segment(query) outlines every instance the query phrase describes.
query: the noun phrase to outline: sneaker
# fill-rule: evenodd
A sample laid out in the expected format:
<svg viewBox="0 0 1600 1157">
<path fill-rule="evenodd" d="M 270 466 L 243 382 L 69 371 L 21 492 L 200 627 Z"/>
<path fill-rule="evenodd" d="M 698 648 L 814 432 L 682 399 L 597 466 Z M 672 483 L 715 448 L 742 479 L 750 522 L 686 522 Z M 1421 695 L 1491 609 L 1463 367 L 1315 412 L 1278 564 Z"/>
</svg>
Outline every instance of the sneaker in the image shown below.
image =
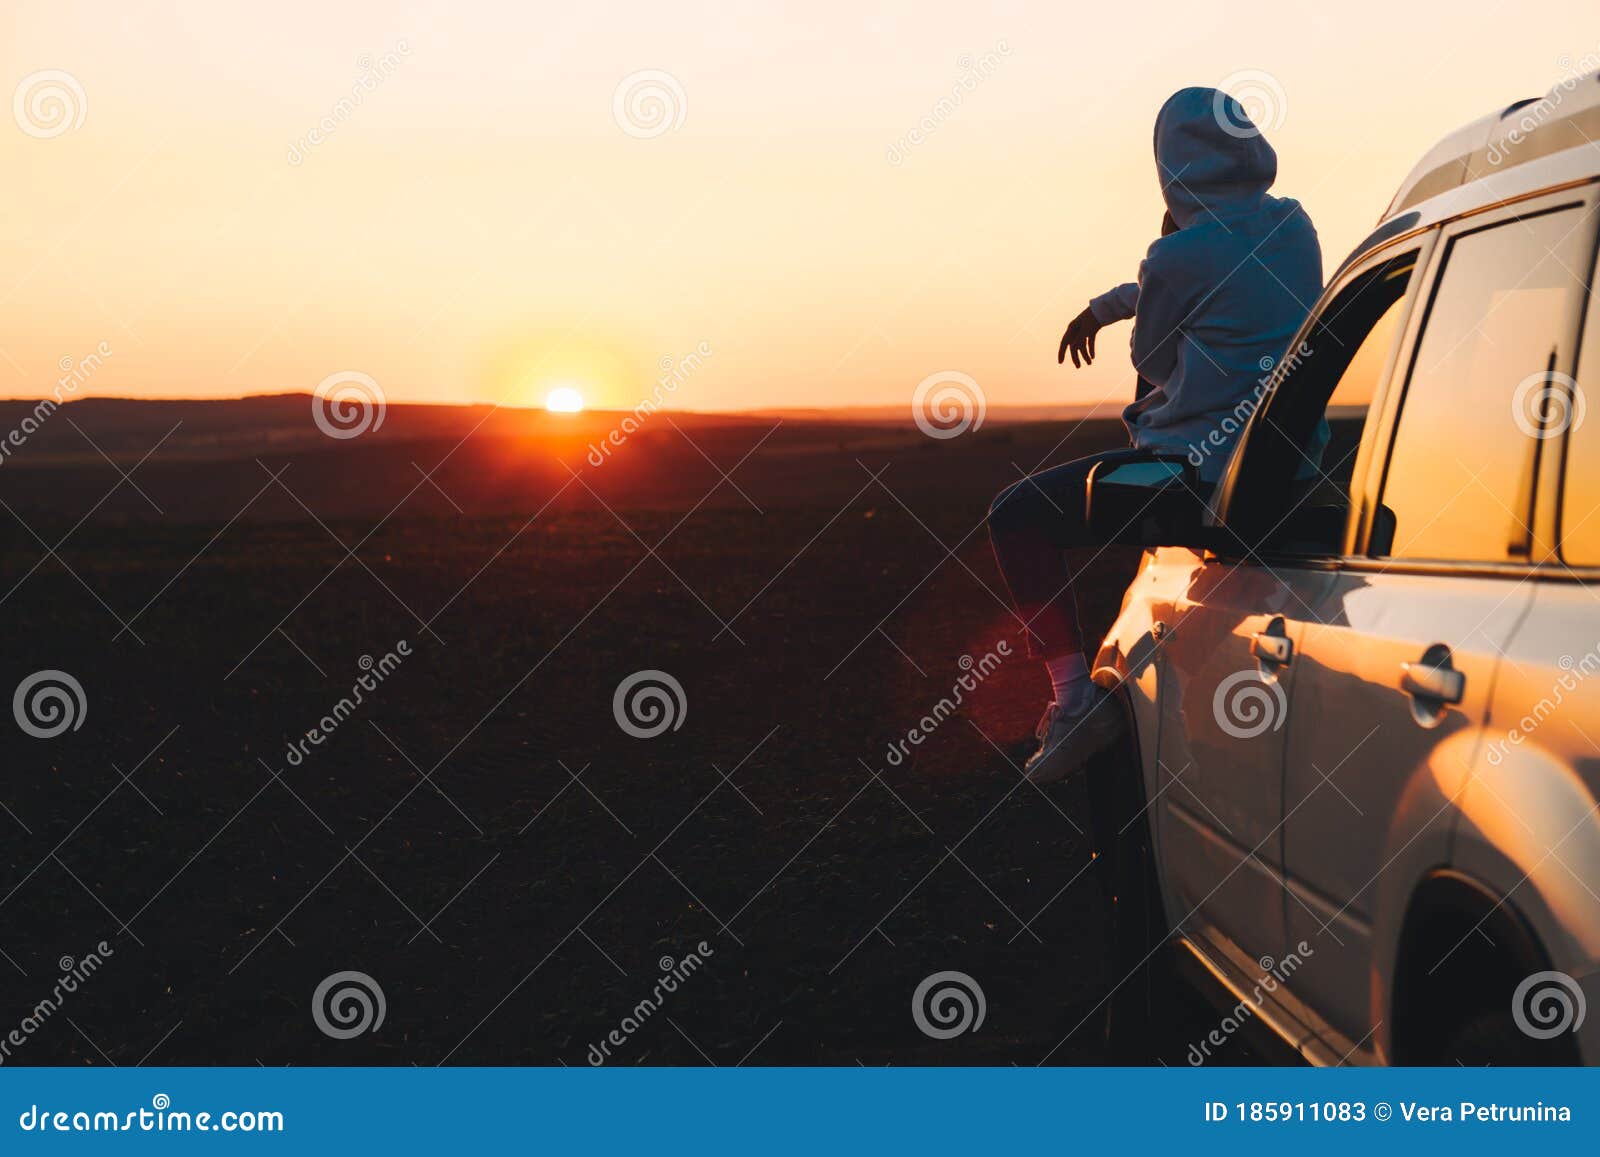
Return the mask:
<svg viewBox="0 0 1600 1157">
<path fill-rule="evenodd" d="M 1068 712 L 1055 703 L 1048 706 L 1036 732 L 1041 742 L 1040 748 L 1024 765 L 1024 776 L 1033 784 L 1046 784 L 1060 781 L 1083 770 L 1091 759 L 1113 745 L 1123 734 L 1124 726 L 1120 712 L 1107 693 L 1099 691 L 1076 711 Z"/>
</svg>

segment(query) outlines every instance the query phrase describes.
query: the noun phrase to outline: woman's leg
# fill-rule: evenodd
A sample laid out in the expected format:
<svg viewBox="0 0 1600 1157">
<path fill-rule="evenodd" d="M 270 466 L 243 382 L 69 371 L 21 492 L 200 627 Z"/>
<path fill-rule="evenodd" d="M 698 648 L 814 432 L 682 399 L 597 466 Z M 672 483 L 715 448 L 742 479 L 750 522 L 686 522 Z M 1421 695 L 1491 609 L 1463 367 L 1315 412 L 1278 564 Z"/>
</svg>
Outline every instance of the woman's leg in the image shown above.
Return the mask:
<svg viewBox="0 0 1600 1157">
<path fill-rule="evenodd" d="M 988 522 L 994 553 L 1018 614 L 1025 624 L 1030 656 L 1046 660 L 1084 651 L 1072 574 L 1068 566 L 1069 551 L 1080 564 L 1092 557 L 1085 519 L 1085 484 L 1092 467 L 1103 461 L 1127 460 L 1139 457 L 1136 451 L 1118 450 L 1082 459 L 1024 478 L 1000 493 L 991 505 Z"/>
<path fill-rule="evenodd" d="M 1085 485 L 1090 471 L 1100 462 L 1139 458 L 1135 451 L 1112 451 L 1029 476 L 1003 491 L 990 507 L 989 528 L 997 561 L 1025 631 L 1029 655 L 1043 660 L 1053 687 L 1053 699 L 1040 726 L 1041 748 L 1025 766 L 1029 778 L 1041 783 L 1059 779 L 1080 767 L 1089 756 L 1109 745 L 1118 733 L 1118 720 L 1091 680 L 1074 587 L 1078 574 L 1100 550 L 1089 538 L 1085 515 Z"/>
</svg>

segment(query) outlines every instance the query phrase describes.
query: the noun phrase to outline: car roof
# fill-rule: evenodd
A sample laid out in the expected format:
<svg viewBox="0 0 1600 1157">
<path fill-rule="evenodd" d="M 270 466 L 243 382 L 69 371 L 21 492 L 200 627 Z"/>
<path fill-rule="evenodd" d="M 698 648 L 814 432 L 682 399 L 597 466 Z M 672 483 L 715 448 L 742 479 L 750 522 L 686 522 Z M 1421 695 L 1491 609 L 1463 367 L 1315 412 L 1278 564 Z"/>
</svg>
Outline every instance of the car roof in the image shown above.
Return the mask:
<svg viewBox="0 0 1600 1157">
<path fill-rule="evenodd" d="M 1583 73 L 1569 72 L 1544 97 L 1524 99 L 1480 117 L 1443 137 L 1416 163 L 1401 184 L 1373 233 L 1363 240 L 1340 266 L 1340 272 L 1392 237 L 1492 204 L 1544 189 L 1600 177 L 1600 70 Z"/>
<path fill-rule="evenodd" d="M 1582 149 L 1588 176 L 1600 173 L 1600 71 L 1565 77 L 1543 97 L 1525 99 L 1481 117 L 1447 135 L 1418 161 L 1401 185 L 1384 215 L 1385 220 L 1440 194 L 1514 172 L 1538 160 L 1569 149 Z M 1505 188 L 1486 185 L 1480 190 L 1486 200 L 1504 200 Z"/>
</svg>

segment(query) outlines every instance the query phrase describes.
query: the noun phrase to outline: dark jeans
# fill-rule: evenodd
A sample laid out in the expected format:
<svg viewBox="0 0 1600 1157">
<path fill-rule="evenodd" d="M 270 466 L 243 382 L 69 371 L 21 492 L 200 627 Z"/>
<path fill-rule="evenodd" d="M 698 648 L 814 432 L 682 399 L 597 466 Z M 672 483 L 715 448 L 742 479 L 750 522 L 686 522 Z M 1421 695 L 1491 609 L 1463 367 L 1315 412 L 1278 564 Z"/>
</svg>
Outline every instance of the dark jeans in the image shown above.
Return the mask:
<svg viewBox="0 0 1600 1157">
<path fill-rule="evenodd" d="M 1026 477 L 1001 492 L 992 502 L 987 521 L 995 555 L 1017 611 L 1027 624 L 1028 653 L 1035 658 L 1053 657 L 1084 650 L 1074 585 L 1081 571 L 1101 553 L 1088 539 L 1086 520 L 1086 478 L 1096 463 L 1141 460 L 1149 455 L 1129 448 L 1095 455 Z M 1103 561 L 1130 568 L 1129 551 L 1107 550 Z M 1129 568 L 1122 584 L 1132 580 L 1134 570 Z"/>
</svg>

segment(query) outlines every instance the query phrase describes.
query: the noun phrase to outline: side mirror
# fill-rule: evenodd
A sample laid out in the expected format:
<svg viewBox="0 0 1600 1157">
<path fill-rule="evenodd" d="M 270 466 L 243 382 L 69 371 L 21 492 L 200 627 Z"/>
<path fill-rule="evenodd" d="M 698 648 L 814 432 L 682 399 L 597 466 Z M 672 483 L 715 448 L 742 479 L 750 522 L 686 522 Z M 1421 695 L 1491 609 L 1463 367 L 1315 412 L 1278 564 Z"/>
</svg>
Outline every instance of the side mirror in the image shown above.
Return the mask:
<svg viewBox="0 0 1600 1157">
<path fill-rule="evenodd" d="M 1104 544 L 1121 544 L 1145 547 L 1180 546 L 1204 550 L 1220 539 L 1219 528 L 1211 525 L 1206 497 L 1212 487 L 1200 481 L 1196 467 L 1183 456 L 1153 454 L 1147 459 L 1097 463 L 1089 473 L 1085 487 L 1086 521 L 1093 540 Z"/>
</svg>

